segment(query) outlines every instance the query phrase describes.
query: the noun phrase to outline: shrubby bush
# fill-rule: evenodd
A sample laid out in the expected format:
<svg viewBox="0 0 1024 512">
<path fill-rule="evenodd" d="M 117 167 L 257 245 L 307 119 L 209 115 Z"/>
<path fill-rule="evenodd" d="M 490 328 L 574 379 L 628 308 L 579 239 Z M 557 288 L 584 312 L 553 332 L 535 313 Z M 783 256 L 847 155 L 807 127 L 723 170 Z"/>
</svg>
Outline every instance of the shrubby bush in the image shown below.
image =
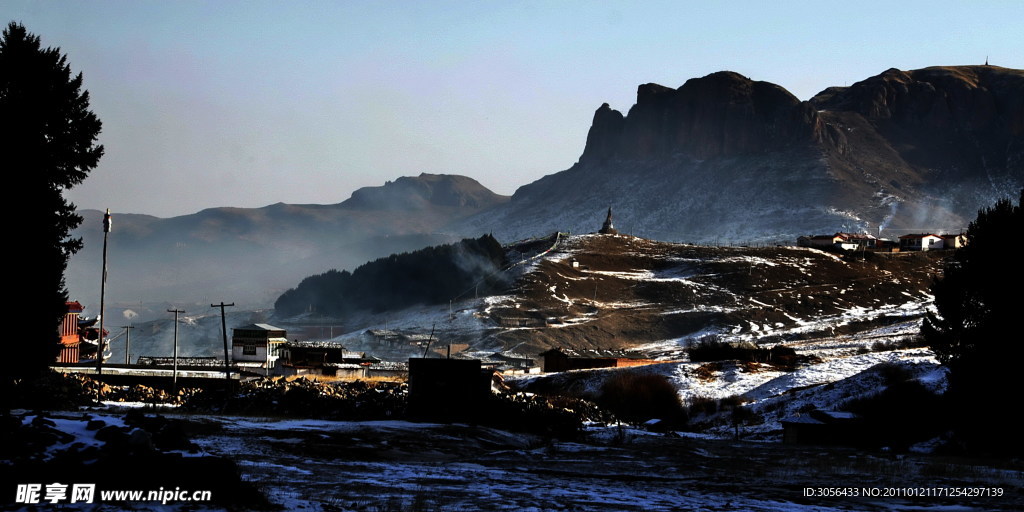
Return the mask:
<svg viewBox="0 0 1024 512">
<path fill-rule="evenodd" d="M 766 363 L 784 367 L 793 367 L 798 361 L 797 354 L 793 348 L 781 346 L 775 346 L 770 349 L 759 347 L 755 343 L 745 342 L 733 343 L 722 341 L 719 337 L 711 335 L 701 338 L 687 348 L 687 353 L 692 362 L 703 362 L 729 360 L 736 360 L 749 362 Z"/>
<path fill-rule="evenodd" d="M 605 380 L 596 402 L 622 419 L 633 422 L 640 422 L 655 418 L 677 423 L 685 423 L 686 413 L 675 388 L 663 375 L 646 374 L 622 371 L 615 372 Z"/>
</svg>

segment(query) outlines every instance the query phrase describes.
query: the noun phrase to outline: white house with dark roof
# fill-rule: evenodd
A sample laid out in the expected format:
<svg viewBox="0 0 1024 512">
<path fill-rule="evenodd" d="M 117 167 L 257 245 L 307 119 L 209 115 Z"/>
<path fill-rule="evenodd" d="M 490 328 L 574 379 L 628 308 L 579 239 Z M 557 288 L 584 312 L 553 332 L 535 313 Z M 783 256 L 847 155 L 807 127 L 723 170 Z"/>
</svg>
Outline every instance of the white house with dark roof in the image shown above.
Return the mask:
<svg viewBox="0 0 1024 512">
<path fill-rule="evenodd" d="M 943 237 L 935 234 L 909 234 L 900 236 L 900 251 L 919 251 L 936 250 L 945 248 Z"/>
<path fill-rule="evenodd" d="M 280 348 L 287 340 L 285 330 L 268 324 L 257 323 L 241 327 L 233 328 L 232 341 L 232 360 L 242 369 L 262 370 L 263 373 L 270 374 L 280 356 Z"/>
<path fill-rule="evenodd" d="M 838 232 L 832 235 L 825 235 L 803 236 L 797 238 L 798 246 L 807 247 L 830 248 L 836 248 L 844 250 L 872 249 L 876 248 L 877 238 L 869 234 Z"/>
</svg>

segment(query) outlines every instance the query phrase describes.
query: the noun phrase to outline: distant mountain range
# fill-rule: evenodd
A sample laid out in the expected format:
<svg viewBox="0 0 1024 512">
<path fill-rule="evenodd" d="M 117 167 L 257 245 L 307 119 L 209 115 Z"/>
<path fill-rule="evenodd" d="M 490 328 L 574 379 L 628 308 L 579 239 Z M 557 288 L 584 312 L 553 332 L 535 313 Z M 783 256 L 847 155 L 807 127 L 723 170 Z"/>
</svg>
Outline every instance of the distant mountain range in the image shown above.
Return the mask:
<svg viewBox="0 0 1024 512">
<path fill-rule="evenodd" d="M 214 208 L 168 220 L 142 215 L 117 215 L 111 240 L 109 294 L 116 301 L 230 301 L 266 305 L 305 276 L 331 269 L 350 269 L 370 259 L 489 232 L 506 242 L 560 230 L 577 233 L 597 231 L 609 206 L 619 231 L 667 241 L 720 242 L 792 242 L 801 234 L 864 230 L 894 237 L 912 231 L 954 231 L 965 227 L 979 209 L 1002 197 L 1017 197 L 1024 182 L 1024 71 L 993 66 L 957 66 L 904 71 L 892 69 L 848 87 L 832 87 L 803 102 L 781 87 L 725 71 L 689 80 L 677 89 L 651 84 L 639 85 L 636 104 L 624 115 L 605 104 L 596 110 L 580 160 L 570 168 L 520 187 L 511 198 L 495 194 L 469 177 L 425 174 L 355 191 L 349 199 L 336 205 L 272 205 L 258 209 Z M 72 258 L 67 280 L 73 295 L 88 302 L 98 293 L 101 242 L 100 211 L 83 211 L 86 220 L 76 234 L 85 238 L 85 250 Z"/>
<path fill-rule="evenodd" d="M 556 229 L 586 232 L 598 229 L 606 208 L 613 206 L 619 231 L 670 241 L 792 241 L 798 234 L 887 229 L 895 236 L 912 231 L 955 230 L 966 226 L 979 209 L 1002 197 L 1017 197 L 1024 180 L 1024 71 L 992 66 L 958 66 L 905 71 L 891 69 L 848 87 L 831 87 L 803 103 L 780 86 L 725 71 L 689 80 L 677 89 L 649 83 L 638 87 L 637 102 L 625 116 L 604 104 L 596 111 L 581 158 L 570 168 L 519 188 L 507 204 L 459 224 L 466 230 L 491 230 L 499 239 L 518 238 Z"/>
<path fill-rule="evenodd" d="M 351 269 L 367 260 L 457 240 L 461 237 L 442 229 L 451 222 L 506 203 L 510 198 L 493 193 L 469 177 L 423 174 L 417 177 L 403 177 L 379 187 L 357 189 L 347 201 L 332 205 L 292 205 L 279 203 L 261 208 L 210 208 L 194 214 L 165 219 L 144 215 L 115 213 L 109 251 L 108 303 L 147 301 L 241 302 L 248 306 L 269 306 L 280 294 L 306 276 L 332 269 Z M 67 279 L 72 296 L 98 303 L 102 244 L 102 211 L 83 210 L 84 222 L 74 235 L 84 237 L 85 248 L 71 259 Z"/>
</svg>

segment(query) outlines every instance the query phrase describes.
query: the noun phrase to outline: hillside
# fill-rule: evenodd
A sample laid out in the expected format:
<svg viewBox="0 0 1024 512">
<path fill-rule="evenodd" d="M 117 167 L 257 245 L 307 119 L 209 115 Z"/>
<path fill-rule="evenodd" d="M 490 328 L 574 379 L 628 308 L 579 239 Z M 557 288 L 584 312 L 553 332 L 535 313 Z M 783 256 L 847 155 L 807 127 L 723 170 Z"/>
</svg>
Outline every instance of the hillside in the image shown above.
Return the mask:
<svg viewBox="0 0 1024 512">
<path fill-rule="evenodd" d="M 430 348 L 444 355 L 450 344 L 456 356 L 488 358 L 497 351 L 541 361 L 540 353 L 554 347 L 583 356 L 638 357 L 663 361 L 645 366 L 506 377 L 506 383 L 520 390 L 598 398 L 605 382 L 623 373 L 666 377 L 687 406 L 716 407 L 719 401 L 746 404 L 759 421 L 744 428 L 747 436 L 777 440 L 781 434 L 781 420 L 816 408 L 828 408 L 881 391 L 895 375 L 920 382 L 928 391 L 941 392 L 947 384 L 946 373 L 929 350 L 916 343 L 922 317 L 933 301 L 928 288 L 948 254 L 942 251 L 891 253 L 834 253 L 798 247 L 718 247 L 663 242 L 622 235 L 591 235 L 555 236 L 507 248 L 523 262 L 508 271 L 515 284 L 504 294 L 456 301 L 452 304 L 338 319 L 348 333 L 334 338 L 350 349 L 399 360 L 424 354 L 426 340 L 432 335 Z M 706 340 L 792 349 L 797 357 L 787 362 L 692 361 L 686 348 Z M 712 412 L 691 418 L 693 427 L 725 438 L 733 434 L 728 414 Z M 289 326 L 298 333 L 301 322 Z"/>
<path fill-rule="evenodd" d="M 450 344 L 457 357 L 487 357 L 498 351 L 541 360 L 539 354 L 551 348 L 588 355 L 638 356 L 663 362 L 633 368 L 569 372 L 505 378 L 510 385 L 527 391 L 568 393 L 595 399 L 605 381 L 621 372 L 665 376 L 687 405 L 728 401 L 745 403 L 761 420 L 744 428 L 747 436 L 777 440 L 781 420 L 816 407 L 827 408 L 880 391 L 895 372 L 938 392 L 946 387 L 946 373 L 928 349 L 915 345 L 922 316 L 933 300 L 927 289 L 948 253 L 942 251 L 893 253 L 834 253 L 795 247 L 715 247 L 663 242 L 622 235 L 553 236 L 506 247 L 506 255 L 519 262 L 504 272 L 514 284 L 499 295 L 472 297 L 472 293 L 451 297 L 454 303 L 370 313 L 284 317 L 278 312 L 269 320 L 297 339 L 332 339 L 343 343 L 348 350 L 400 361 L 432 350 L 444 354 Z M 788 347 L 798 358 L 792 362 L 692 361 L 686 348 L 705 340 L 753 343 L 760 347 Z M 213 310 L 188 319 L 181 334 L 183 355 L 218 355 L 219 318 Z M 134 354 L 167 355 L 170 320 L 144 325 L 133 336 Z M 711 413 L 693 418 L 693 427 L 723 437 L 732 435 L 728 414 Z M 229 327 L 258 318 L 238 312 L 229 321 Z M 123 350 L 119 339 L 113 348 Z"/>
<path fill-rule="evenodd" d="M 807 101 L 800 101 L 780 86 L 725 71 L 689 80 L 676 89 L 655 84 L 639 85 L 636 102 L 625 115 L 605 104 L 596 110 L 579 161 L 567 170 L 547 176 L 518 189 L 509 203 L 485 215 L 458 222 L 459 229 L 492 231 L 503 239 L 519 239 L 541 231 L 588 232 L 598 213 L 613 205 L 624 232 L 665 240 L 697 242 L 790 241 L 806 233 L 887 229 L 899 235 L 912 231 L 958 231 L 980 208 L 1002 197 L 1014 197 L 1024 181 L 1024 71 L 993 66 L 954 66 L 905 71 L 892 69 L 848 87 L 831 87 Z"/>
<path fill-rule="evenodd" d="M 576 349 L 627 349 L 641 347 L 652 353 L 677 350 L 678 341 L 713 334 L 729 338 L 756 341 L 789 341 L 854 332 L 920 315 L 929 298 L 927 288 L 940 263 L 937 255 L 905 253 L 895 257 L 878 253 L 842 257 L 817 250 L 791 247 L 733 248 L 673 244 L 625 236 L 586 235 L 569 238 L 522 277 L 515 294 L 489 301 L 487 317 L 500 324 L 512 318 L 534 318 L 547 323 L 543 328 L 507 330 L 491 337 L 506 345 L 541 350 L 555 346 Z M 579 262 L 579 269 L 570 265 L 572 258 Z"/>
<path fill-rule="evenodd" d="M 687 343 L 711 334 L 726 340 L 747 340 L 761 343 L 796 342 L 859 333 L 910 322 L 916 326 L 931 298 L 927 291 L 932 277 L 940 269 L 942 253 L 860 254 L 843 257 L 817 250 L 792 247 L 711 247 L 662 242 L 621 235 L 575 235 L 546 241 L 549 250 L 507 271 L 516 284 L 505 294 L 471 299 L 454 297 L 451 313 L 446 305 L 337 319 L 340 329 L 351 333 L 340 338 L 352 350 L 364 350 L 400 358 L 416 353 L 417 349 L 386 349 L 364 334 L 366 328 L 385 329 L 423 338 L 434 329 L 436 344 L 467 344 L 469 352 L 509 351 L 533 357 L 552 347 L 583 351 L 626 351 L 668 359 L 680 358 Z"/>
</svg>

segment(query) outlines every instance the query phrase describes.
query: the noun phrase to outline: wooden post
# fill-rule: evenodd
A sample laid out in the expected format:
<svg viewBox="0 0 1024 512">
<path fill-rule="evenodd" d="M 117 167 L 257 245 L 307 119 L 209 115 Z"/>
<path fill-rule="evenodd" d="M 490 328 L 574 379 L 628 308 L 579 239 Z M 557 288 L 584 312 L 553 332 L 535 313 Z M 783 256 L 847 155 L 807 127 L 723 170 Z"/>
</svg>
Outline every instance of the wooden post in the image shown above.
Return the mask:
<svg viewBox="0 0 1024 512">
<path fill-rule="evenodd" d="M 109 207 L 105 213 L 103 223 L 104 241 L 102 255 L 102 267 L 101 290 L 99 320 L 99 329 L 98 333 L 96 370 L 98 375 L 102 374 L 103 351 L 105 347 L 104 338 L 104 328 L 105 290 L 105 286 L 107 278 L 107 258 L 108 236 L 111 229 L 112 222 Z"/>
<path fill-rule="evenodd" d="M 175 314 L 173 334 L 173 367 L 172 390 L 172 394 L 176 396 L 177 394 L 177 369 L 178 365 L 177 344 L 177 331 L 178 315 L 181 313 L 185 313 L 185 311 L 176 309 L 170 309 L 166 311 Z"/>
<path fill-rule="evenodd" d="M 217 307 L 221 309 L 222 327 L 222 334 L 224 349 L 224 364 L 225 376 L 227 389 L 230 389 L 231 380 L 230 377 L 230 356 L 226 332 L 226 328 L 225 307 L 233 307 L 235 303 L 225 304 L 223 301 L 219 304 L 211 304 L 211 307 Z"/>
</svg>

